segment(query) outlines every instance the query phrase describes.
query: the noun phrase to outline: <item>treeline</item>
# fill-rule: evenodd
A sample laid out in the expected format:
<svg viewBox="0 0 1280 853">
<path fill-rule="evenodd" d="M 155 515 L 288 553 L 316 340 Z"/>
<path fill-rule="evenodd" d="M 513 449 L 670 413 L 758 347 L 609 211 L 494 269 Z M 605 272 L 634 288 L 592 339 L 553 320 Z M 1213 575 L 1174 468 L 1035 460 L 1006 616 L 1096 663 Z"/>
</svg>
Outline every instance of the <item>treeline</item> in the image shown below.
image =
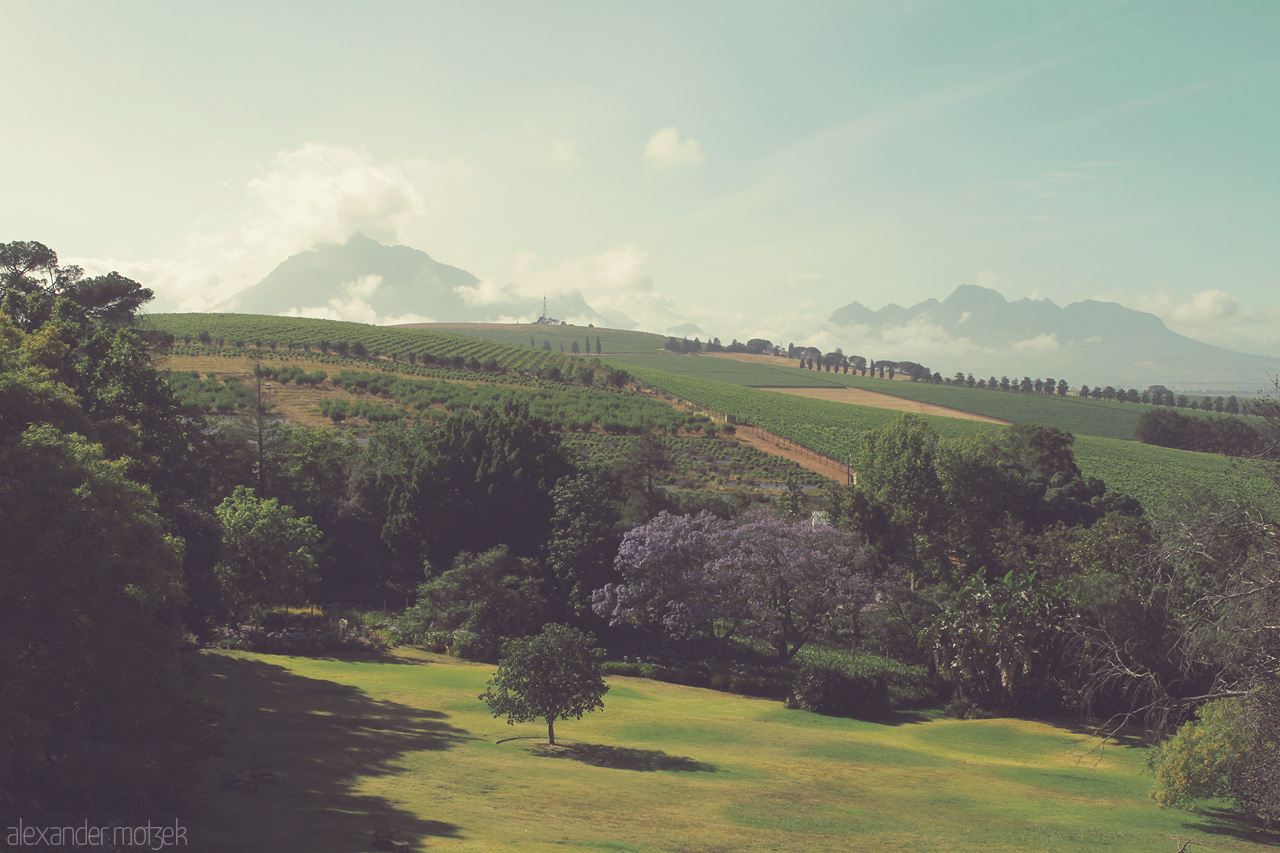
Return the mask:
<svg viewBox="0 0 1280 853">
<path fill-rule="evenodd" d="M 1185 416 L 1169 409 L 1150 410 L 1142 415 L 1136 429 L 1136 438 L 1144 443 L 1179 449 L 1242 457 L 1256 456 L 1270 445 L 1258 430 L 1236 417 L 1211 418 Z"/>
<path fill-rule="evenodd" d="M 1071 393 L 1070 383 L 1064 379 L 1001 376 L 982 378 L 960 370 L 948 378 L 917 362 L 868 359 L 862 356 L 845 354 L 841 348 L 825 353 L 815 347 L 791 344 L 784 348 L 766 339 L 753 338 L 744 344 L 734 339 L 730 345 L 723 347 L 717 337 L 704 346 L 697 337 L 692 340 L 669 337 L 664 348 L 676 353 L 737 352 L 771 355 L 795 359 L 802 369 L 893 379 L 900 375 L 908 377 L 911 381 L 1007 392 L 1050 395 L 1065 397 Z M 1144 390 L 1084 384 L 1075 392 L 1079 398 L 1150 405 L 1231 414 L 1249 414 L 1249 402 L 1234 395 L 1200 396 L 1177 393 L 1162 385 L 1153 385 Z"/>
<path fill-rule="evenodd" d="M 190 656 L 184 653 L 184 609 L 207 546 L 217 541 L 205 479 L 217 465 L 216 454 L 154 370 L 142 339 L 128 329 L 137 308 L 151 298 L 150 291 L 115 273 L 87 280 L 77 267 L 59 265 L 56 253 L 38 242 L 0 243 L 0 502 L 4 544 L 0 551 L 0 761 L 0 825 L 50 825 L 56 820 L 97 823 L 173 816 L 198 779 L 201 765 L 214 746 L 207 711 L 187 692 Z"/>
</svg>

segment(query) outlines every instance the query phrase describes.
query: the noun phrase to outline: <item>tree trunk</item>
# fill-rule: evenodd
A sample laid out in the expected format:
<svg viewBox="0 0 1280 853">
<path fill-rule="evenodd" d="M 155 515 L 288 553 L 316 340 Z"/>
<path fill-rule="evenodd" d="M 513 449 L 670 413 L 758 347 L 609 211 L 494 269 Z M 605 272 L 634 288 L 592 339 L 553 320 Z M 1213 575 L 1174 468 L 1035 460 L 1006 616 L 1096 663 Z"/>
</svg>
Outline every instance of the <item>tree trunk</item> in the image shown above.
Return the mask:
<svg viewBox="0 0 1280 853">
<path fill-rule="evenodd" d="M 554 717 L 547 717 L 548 733 L 549 745 L 555 746 L 554 727 Z"/>
</svg>

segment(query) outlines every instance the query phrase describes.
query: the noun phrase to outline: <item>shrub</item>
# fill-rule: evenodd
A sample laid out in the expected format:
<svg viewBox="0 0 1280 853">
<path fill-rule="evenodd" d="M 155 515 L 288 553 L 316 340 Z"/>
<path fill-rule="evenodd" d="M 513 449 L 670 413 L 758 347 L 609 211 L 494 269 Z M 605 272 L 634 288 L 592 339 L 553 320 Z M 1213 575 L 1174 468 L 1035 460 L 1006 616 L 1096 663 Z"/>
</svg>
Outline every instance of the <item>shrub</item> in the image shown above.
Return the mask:
<svg viewBox="0 0 1280 853">
<path fill-rule="evenodd" d="M 1155 782 L 1151 795 L 1160 806 L 1188 808 L 1198 799 L 1225 797 L 1231 800 L 1242 814 L 1261 819 L 1268 827 L 1280 819 L 1280 748 L 1276 735 L 1280 718 L 1280 687 L 1267 685 L 1245 696 L 1212 701 L 1197 709 L 1194 719 L 1185 723 L 1152 753 L 1150 760 Z"/>
<path fill-rule="evenodd" d="M 267 631 L 279 631 L 287 629 L 310 630 L 317 630 L 326 626 L 330 620 L 322 612 L 313 613 L 308 610 L 298 610 L 286 607 L 275 607 L 263 612 L 256 618 L 252 620 Z"/>
<path fill-rule="evenodd" d="M 957 719 L 989 719 L 994 717 L 994 713 L 984 710 L 970 699 L 961 696 L 957 696 L 944 706 L 943 713 L 947 716 Z"/>
<path fill-rule="evenodd" d="M 603 664 L 603 673 L 608 674 L 635 677 L 697 687 L 706 687 L 712 684 L 712 677 L 702 667 L 683 667 L 669 666 L 652 662 L 607 662 Z"/>
<path fill-rule="evenodd" d="M 825 658 L 815 658 L 803 663 L 793 679 L 791 692 L 786 701 L 787 707 L 801 709 L 817 713 L 863 719 L 878 719 L 887 716 L 890 711 L 887 683 L 884 677 L 850 673 L 836 661 Z"/>
</svg>

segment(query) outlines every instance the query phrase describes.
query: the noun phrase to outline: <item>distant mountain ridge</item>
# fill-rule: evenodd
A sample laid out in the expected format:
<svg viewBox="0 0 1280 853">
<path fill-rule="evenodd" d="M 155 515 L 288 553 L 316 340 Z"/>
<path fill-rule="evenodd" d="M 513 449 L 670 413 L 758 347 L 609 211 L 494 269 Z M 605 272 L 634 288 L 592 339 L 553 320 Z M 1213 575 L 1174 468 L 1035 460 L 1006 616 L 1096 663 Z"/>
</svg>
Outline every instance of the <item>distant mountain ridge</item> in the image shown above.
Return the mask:
<svg viewBox="0 0 1280 853">
<path fill-rule="evenodd" d="M 994 289 L 964 284 L 943 300 L 929 299 L 909 307 L 891 304 L 875 311 L 855 301 L 830 314 L 827 330 L 835 326 L 843 348 L 868 358 L 918 361 L 948 376 L 957 371 L 983 376 L 1034 376 L 1064 378 L 1076 389 L 1082 384 L 1138 387 L 1160 384 L 1186 392 L 1252 393 L 1271 384 L 1268 376 L 1280 375 L 1280 359 L 1241 353 L 1190 339 L 1169 330 L 1158 317 L 1113 303 L 1087 300 L 1060 307 L 1048 299 L 1008 301 Z M 401 245 L 387 246 L 358 233 L 342 244 L 323 244 L 287 258 L 257 284 L 237 294 L 228 308 L 240 312 L 307 316 L 377 323 L 418 322 L 532 322 L 542 314 L 542 300 L 517 293 L 515 286 L 484 282 L 469 272 L 434 260 L 424 251 Z M 546 308 L 551 316 L 574 323 L 624 329 L 638 329 L 638 323 L 619 311 L 596 311 L 578 290 L 553 295 Z M 653 331 L 693 337 L 702 333 L 698 326 L 673 324 Z"/>
<path fill-rule="evenodd" d="M 401 245 L 387 246 L 357 232 L 344 244 L 324 244 L 289 257 L 258 283 L 237 294 L 232 307 L 235 311 L 264 314 L 297 314 L 323 317 L 341 313 L 348 320 L 362 310 L 381 319 L 403 318 L 439 322 L 531 322 L 541 315 L 541 301 L 518 296 L 511 287 L 486 286 L 472 273 L 434 260 L 424 251 Z M 623 315 L 603 316 L 590 307 L 578 290 L 556 295 L 548 309 L 555 317 L 596 324 L 629 320 Z"/>
<path fill-rule="evenodd" d="M 919 355 L 880 353 L 877 357 L 923 361 L 946 376 L 958 370 L 983 376 L 1021 375 L 1067 377 L 1075 389 L 1082 383 L 1144 388 L 1154 383 L 1189 391 L 1255 391 L 1268 385 L 1268 376 L 1280 372 L 1280 359 L 1236 352 L 1188 338 L 1169 330 L 1159 317 L 1114 303 L 1086 300 L 1060 307 L 1049 300 L 1020 299 L 1011 303 L 995 290 L 975 285 L 962 285 L 944 300 L 929 299 L 907 308 L 893 303 L 875 311 L 855 301 L 835 311 L 828 320 L 837 326 L 858 328 L 863 334 L 882 340 L 906 339 L 905 330 L 930 330 L 936 339 L 945 338 L 952 346 L 947 365 L 936 364 Z"/>
</svg>

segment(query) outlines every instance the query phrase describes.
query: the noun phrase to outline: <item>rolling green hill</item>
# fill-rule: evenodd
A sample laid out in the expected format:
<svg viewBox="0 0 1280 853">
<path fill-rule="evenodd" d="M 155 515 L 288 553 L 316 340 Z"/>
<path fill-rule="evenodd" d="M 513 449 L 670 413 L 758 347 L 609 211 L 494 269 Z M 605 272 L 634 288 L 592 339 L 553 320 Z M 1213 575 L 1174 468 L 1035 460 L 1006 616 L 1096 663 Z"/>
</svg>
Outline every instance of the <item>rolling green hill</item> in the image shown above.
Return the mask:
<svg viewBox="0 0 1280 853">
<path fill-rule="evenodd" d="M 1146 748 L 1116 744 L 1082 762 L 1077 731 L 1042 722 L 1008 719 L 962 721 L 916 715 L 880 725 L 786 709 L 778 702 L 638 679 L 611 677 L 603 711 L 557 725 L 559 747 L 545 746 L 546 725 L 507 726 L 476 698 L 495 668 L 405 649 L 370 661 L 243 654 L 206 654 L 208 695 L 225 708 L 231 734 L 222 764 L 229 770 L 267 761 L 288 780 L 251 791 L 218 789 L 216 764 L 195 811 L 184 818 L 194 848 L 215 853 L 259 849 L 373 851 L 373 815 L 382 815 L 414 850 L 627 851 L 908 851 L 1173 851 L 1182 837 L 1207 850 L 1260 851 L 1277 842 L 1276 833 L 1242 824 L 1214 809 L 1185 812 L 1157 809 L 1147 796 Z"/>
<path fill-rule="evenodd" d="M 864 433 L 897 419 L 896 411 L 778 394 L 763 387 L 855 387 L 1013 422 L 1059 427 L 1077 435 L 1076 456 L 1083 471 L 1140 500 L 1148 509 L 1159 509 L 1195 482 L 1220 492 L 1259 496 L 1273 493 L 1277 487 L 1267 465 L 1217 456 L 1143 445 L 1129 440 L 1145 406 L 897 381 L 801 369 L 783 364 L 757 364 L 704 355 L 679 355 L 662 351 L 662 335 L 568 326 L 521 326 L 390 328 L 315 319 L 221 314 L 175 314 L 149 316 L 147 324 L 182 337 L 206 332 L 229 343 L 317 347 L 321 340 L 361 342 L 370 350 L 387 354 L 428 353 L 440 359 L 491 360 L 510 370 L 529 371 L 550 364 L 572 365 L 575 357 L 558 352 L 562 343 L 567 352 L 576 340 L 582 350 L 600 336 L 601 362 L 623 366 L 644 382 L 698 406 L 754 424 L 841 463 L 857 456 Z M 938 416 L 924 416 L 941 436 L 975 435 L 996 428 L 991 424 Z"/>
<path fill-rule="evenodd" d="M 600 339 L 602 354 L 613 357 L 623 355 L 650 354 L 661 350 L 666 338 L 653 333 L 567 325 L 515 324 L 445 324 L 410 324 L 392 328 L 399 328 L 441 332 L 479 338 L 518 347 L 529 347 L 532 338 L 535 347 L 540 348 L 545 341 L 551 343 L 553 349 L 558 350 L 561 343 L 568 351 L 574 341 L 584 348 L 590 342 L 594 355 L 596 339 Z"/>
<path fill-rule="evenodd" d="M 656 371 L 636 369 L 637 376 L 647 383 L 706 408 L 762 427 L 830 458 L 843 461 L 857 458 L 865 433 L 894 421 L 900 414 L 894 411 L 801 397 Z M 1075 454 L 1082 471 L 1139 500 L 1149 510 L 1161 510 L 1191 484 L 1200 484 L 1222 494 L 1246 495 L 1255 498 L 1274 494 L 1278 488 L 1273 466 L 1253 460 L 1237 460 L 1213 454 L 1177 450 L 1098 436 L 1076 435 Z M 980 434 L 1000 427 L 991 424 L 938 416 L 922 416 L 940 436 L 949 437 Z M 991 396 L 1020 396 L 992 392 Z"/>
<path fill-rule="evenodd" d="M 768 363 L 747 362 L 711 355 L 674 354 L 661 349 L 665 337 L 644 333 L 565 327 L 516 326 L 476 328 L 441 326 L 457 333 L 518 345 L 528 345 L 528 330 L 551 329 L 546 336 L 552 341 L 571 341 L 599 334 L 603 349 L 601 360 L 631 369 L 649 369 L 686 377 L 711 380 L 752 388 L 857 388 L 1009 422 L 1055 427 L 1080 435 L 1132 441 L 1139 419 L 1152 406 L 1101 400 L 1010 392 L 865 377 L 849 374 L 801 369 L 796 361 L 784 360 Z M 1198 411 L 1178 410 L 1192 416 L 1208 416 Z"/>
<path fill-rule="evenodd" d="M 235 314 L 154 314 L 144 318 L 143 327 L 171 333 L 180 344 L 192 344 L 203 334 L 218 344 L 240 349 L 250 345 L 257 349 L 290 351 L 295 350 L 336 351 L 339 343 L 354 348 L 359 343 L 370 353 L 402 360 L 430 356 L 439 361 L 459 359 L 481 363 L 492 358 L 497 366 L 507 370 L 537 371 L 554 364 L 564 369 L 586 358 L 559 353 L 558 347 L 549 350 L 511 346 L 497 342 L 430 330 L 379 326 L 349 322 L 306 318 Z"/>
<path fill-rule="evenodd" d="M 548 329 L 547 339 L 563 342 L 599 334 L 603 351 L 599 357 L 605 362 L 635 369 L 655 370 L 675 375 L 755 388 L 858 388 L 1007 421 L 1057 427 L 1077 434 L 1132 440 L 1140 416 L 1148 407 L 1141 405 L 1012 393 L 882 379 L 799 368 L 798 362 L 756 363 L 709 355 L 674 354 L 661 349 L 665 337 L 641 333 L 568 327 L 513 326 L 507 328 L 438 326 L 454 332 L 526 347 L 531 333 L 541 342 L 544 333 L 530 330 Z"/>
</svg>

